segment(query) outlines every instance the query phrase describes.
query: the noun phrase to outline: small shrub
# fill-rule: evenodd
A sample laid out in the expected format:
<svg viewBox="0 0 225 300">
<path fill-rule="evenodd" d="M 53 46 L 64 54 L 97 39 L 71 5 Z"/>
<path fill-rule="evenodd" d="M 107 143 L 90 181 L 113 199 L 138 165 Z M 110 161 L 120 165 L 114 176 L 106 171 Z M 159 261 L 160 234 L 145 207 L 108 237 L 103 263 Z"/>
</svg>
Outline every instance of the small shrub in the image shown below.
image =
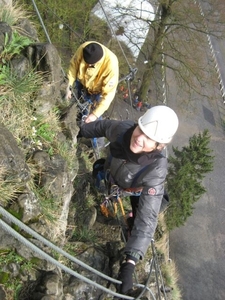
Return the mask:
<svg viewBox="0 0 225 300">
<path fill-rule="evenodd" d="M 184 224 L 187 218 L 192 215 L 194 207 L 194 203 L 199 200 L 202 195 L 207 191 L 202 184 L 205 175 L 213 170 L 213 166 L 214 156 L 212 155 L 212 151 L 209 147 L 210 137 L 208 130 L 204 130 L 203 132 L 193 136 L 189 140 L 189 145 L 182 148 L 182 150 L 173 147 L 174 157 L 170 156 L 169 159 L 169 166 L 167 180 L 167 187 L 170 197 L 170 203 L 165 215 L 166 224 L 169 231 Z"/>
<path fill-rule="evenodd" d="M 12 37 L 10 42 L 8 34 L 5 35 L 5 42 L 4 49 L 0 54 L 0 63 L 6 64 L 7 62 L 11 60 L 13 56 L 20 54 L 22 50 L 23 49 L 32 43 L 32 40 L 25 36 L 20 35 L 20 34 L 15 31 L 12 33 Z"/>
<path fill-rule="evenodd" d="M 96 241 L 96 236 L 94 232 L 89 229 L 85 227 L 81 228 L 78 228 L 74 231 L 73 236 L 72 235 L 73 240 L 83 242 L 92 242 Z"/>
</svg>

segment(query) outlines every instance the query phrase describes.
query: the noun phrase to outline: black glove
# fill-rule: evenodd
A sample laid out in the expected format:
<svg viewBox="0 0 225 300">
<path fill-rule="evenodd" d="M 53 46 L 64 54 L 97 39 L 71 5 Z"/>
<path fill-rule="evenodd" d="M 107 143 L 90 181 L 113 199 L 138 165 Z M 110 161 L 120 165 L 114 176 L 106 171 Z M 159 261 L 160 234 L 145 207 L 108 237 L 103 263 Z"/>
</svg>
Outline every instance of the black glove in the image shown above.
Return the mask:
<svg viewBox="0 0 225 300">
<path fill-rule="evenodd" d="M 118 280 L 121 280 L 123 284 L 117 285 L 117 292 L 123 294 L 127 294 L 131 289 L 132 291 L 133 283 L 133 275 L 135 267 L 135 265 L 131 263 L 127 262 L 126 262 L 121 265 L 118 276 Z"/>
</svg>

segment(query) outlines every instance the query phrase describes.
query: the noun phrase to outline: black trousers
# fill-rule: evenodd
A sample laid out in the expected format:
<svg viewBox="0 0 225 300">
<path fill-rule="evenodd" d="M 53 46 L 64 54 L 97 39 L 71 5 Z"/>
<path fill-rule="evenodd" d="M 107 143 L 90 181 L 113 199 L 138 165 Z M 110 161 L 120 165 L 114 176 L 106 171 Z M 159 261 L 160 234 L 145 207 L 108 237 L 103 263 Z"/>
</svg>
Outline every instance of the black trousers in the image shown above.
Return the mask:
<svg viewBox="0 0 225 300">
<path fill-rule="evenodd" d="M 130 201 L 132 209 L 133 217 L 134 218 L 136 217 L 136 213 L 138 206 L 139 200 L 139 196 L 130 196 Z"/>
</svg>

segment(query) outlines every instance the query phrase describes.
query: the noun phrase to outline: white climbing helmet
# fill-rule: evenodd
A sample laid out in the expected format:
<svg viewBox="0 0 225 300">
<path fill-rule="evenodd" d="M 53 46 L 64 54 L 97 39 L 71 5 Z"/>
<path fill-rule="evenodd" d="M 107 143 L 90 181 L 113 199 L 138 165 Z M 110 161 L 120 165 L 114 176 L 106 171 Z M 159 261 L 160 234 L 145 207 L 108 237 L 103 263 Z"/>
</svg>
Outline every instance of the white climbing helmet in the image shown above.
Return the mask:
<svg viewBox="0 0 225 300">
<path fill-rule="evenodd" d="M 178 124 L 179 124 L 178 118 L 176 114 L 172 109 L 168 107 L 163 105 L 158 105 L 160 106 L 155 106 L 150 108 L 143 116 L 139 118 L 138 123 L 139 126 L 143 133 L 153 140 L 159 143 L 169 143 L 172 139 L 178 128 Z"/>
</svg>

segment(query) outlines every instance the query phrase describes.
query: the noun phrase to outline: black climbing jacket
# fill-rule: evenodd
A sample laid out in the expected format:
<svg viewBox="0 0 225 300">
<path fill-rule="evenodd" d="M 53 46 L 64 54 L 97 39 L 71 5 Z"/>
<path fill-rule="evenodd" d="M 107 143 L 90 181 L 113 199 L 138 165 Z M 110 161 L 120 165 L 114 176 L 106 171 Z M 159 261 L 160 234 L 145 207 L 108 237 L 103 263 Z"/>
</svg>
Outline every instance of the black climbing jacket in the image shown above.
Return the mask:
<svg viewBox="0 0 225 300">
<path fill-rule="evenodd" d="M 135 154 L 130 151 L 130 138 L 136 125 L 133 121 L 97 120 L 97 121 L 85 124 L 80 129 L 82 136 L 87 138 L 100 137 L 106 137 L 109 142 L 110 140 L 110 153 L 109 158 L 106 164 L 109 164 L 110 173 L 115 183 L 123 189 L 134 187 L 143 187 L 140 197 L 134 225 L 130 236 L 125 247 L 125 254 L 129 254 L 141 258 L 145 255 L 152 238 L 153 238 L 157 223 L 157 217 L 159 212 L 164 191 L 164 184 L 167 172 L 167 159 L 158 150 L 147 153 Z"/>
</svg>

